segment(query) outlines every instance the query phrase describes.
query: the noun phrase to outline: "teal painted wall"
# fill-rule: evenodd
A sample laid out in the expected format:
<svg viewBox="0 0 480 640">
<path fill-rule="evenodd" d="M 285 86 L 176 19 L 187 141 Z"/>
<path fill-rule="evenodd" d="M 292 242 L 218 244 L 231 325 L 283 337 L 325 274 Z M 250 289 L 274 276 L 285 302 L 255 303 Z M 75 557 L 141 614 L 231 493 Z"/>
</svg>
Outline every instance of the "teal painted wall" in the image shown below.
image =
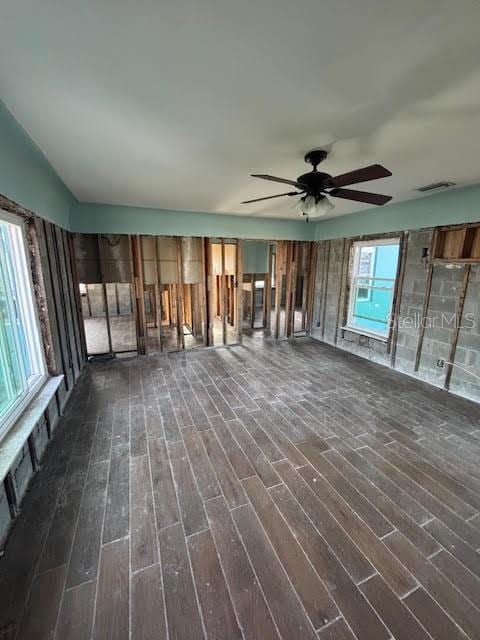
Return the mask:
<svg viewBox="0 0 480 640">
<path fill-rule="evenodd" d="M 417 199 L 359 212 L 306 225 L 305 221 L 223 215 L 195 212 L 170 211 L 110 205 L 79 204 L 43 155 L 0 100 L 0 193 L 37 214 L 65 228 L 87 233 L 125 233 L 233 237 L 257 239 L 276 239 L 319 240 L 429 227 L 441 225 L 480 221 L 480 185 L 451 190 Z"/>
<path fill-rule="evenodd" d="M 314 238 L 318 240 L 364 235 L 394 231 L 425 228 L 449 224 L 480 221 L 480 184 L 447 191 L 416 199 L 367 210 L 315 223 Z"/>
<path fill-rule="evenodd" d="M 141 208 L 116 205 L 77 203 L 72 206 L 70 224 L 72 230 L 84 233 L 127 233 L 204 236 L 209 237 L 234 237 L 264 240 L 294 239 L 299 240 L 320 240 L 431 227 L 448 224 L 480 221 L 480 184 L 386 206 L 363 211 L 309 224 L 303 221 L 253 217 Z"/>
<path fill-rule="evenodd" d="M 195 236 L 278 240 L 283 239 L 306 240 L 313 239 L 314 225 L 303 221 L 285 220 L 270 218 L 248 217 L 229 215 L 129 207 L 125 206 L 80 203 L 72 206 L 70 222 L 72 231 L 84 233 L 111 233 Z"/>
<path fill-rule="evenodd" d="M 245 242 L 243 246 L 243 269 L 244 273 L 268 273 L 268 258 L 269 244 L 264 242 Z"/>
<path fill-rule="evenodd" d="M 75 198 L 62 182 L 47 160 L 6 108 L 4 104 L 0 101 L 0 193 L 20 205 L 64 228 L 69 228 L 69 214 L 71 206 L 76 202 Z"/>
</svg>

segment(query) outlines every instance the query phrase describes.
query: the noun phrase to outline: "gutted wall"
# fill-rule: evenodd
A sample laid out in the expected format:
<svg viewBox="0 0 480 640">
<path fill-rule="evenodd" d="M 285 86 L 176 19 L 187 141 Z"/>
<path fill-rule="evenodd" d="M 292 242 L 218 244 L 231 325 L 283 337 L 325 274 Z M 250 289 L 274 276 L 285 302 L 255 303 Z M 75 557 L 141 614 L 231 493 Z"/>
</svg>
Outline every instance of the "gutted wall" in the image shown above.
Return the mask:
<svg viewBox="0 0 480 640">
<path fill-rule="evenodd" d="M 463 280 L 468 277 L 463 312 L 449 385 L 450 391 L 480 402 L 480 264 L 465 265 L 442 263 L 434 264 L 427 312 L 422 316 L 428 285 L 429 262 L 422 257 L 424 249 L 431 247 L 433 228 L 405 232 L 403 283 L 398 293 L 397 330 L 392 331 L 392 339 L 388 342 L 345 330 L 349 275 L 350 237 L 319 241 L 316 274 L 313 337 L 440 387 L 445 387 L 451 349 L 455 336 L 455 319 L 461 295 Z M 415 370 L 422 323 L 425 327 L 418 370 Z M 361 239 L 380 237 L 374 234 Z"/>
<path fill-rule="evenodd" d="M 33 429 L 29 443 L 25 441 L 9 470 L 1 469 L 4 480 L 0 486 L 0 548 L 5 541 L 29 482 L 35 471 L 36 461 L 40 463 L 49 441 L 54 435 L 64 408 L 81 374 L 85 361 L 85 349 L 79 313 L 79 298 L 74 282 L 75 263 L 73 259 L 71 235 L 63 229 L 39 217 L 32 217 L 25 224 L 32 270 L 32 275 L 47 365 L 49 374 L 53 376 L 62 374 L 64 378 L 46 410 Z M 15 214 L 15 206 L 11 203 L 10 210 Z M 1 446 L 6 446 L 6 437 Z"/>
</svg>

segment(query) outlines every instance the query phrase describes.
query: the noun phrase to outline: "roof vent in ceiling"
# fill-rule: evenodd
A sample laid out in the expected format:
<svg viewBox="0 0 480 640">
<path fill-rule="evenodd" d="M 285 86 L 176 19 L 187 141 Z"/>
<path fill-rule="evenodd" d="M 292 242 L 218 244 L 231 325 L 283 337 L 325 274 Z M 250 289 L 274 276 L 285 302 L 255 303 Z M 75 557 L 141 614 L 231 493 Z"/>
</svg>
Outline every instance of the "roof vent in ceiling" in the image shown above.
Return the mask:
<svg viewBox="0 0 480 640">
<path fill-rule="evenodd" d="M 446 189 L 450 187 L 455 186 L 454 182 L 447 181 L 444 181 L 440 182 L 434 183 L 417 188 L 417 191 L 424 193 L 424 192 L 437 191 Z"/>
</svg>

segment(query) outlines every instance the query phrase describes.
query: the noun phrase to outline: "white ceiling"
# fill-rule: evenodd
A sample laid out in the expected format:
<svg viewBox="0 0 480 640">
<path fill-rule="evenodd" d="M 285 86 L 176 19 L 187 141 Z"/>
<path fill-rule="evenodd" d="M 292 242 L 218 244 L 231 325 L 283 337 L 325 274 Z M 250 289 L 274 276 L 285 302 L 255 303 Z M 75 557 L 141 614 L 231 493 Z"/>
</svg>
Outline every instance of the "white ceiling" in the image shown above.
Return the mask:
<svg viewBox="0 0 480 640">
<path fill-rule="evenodd" d="M 294 217 L 292 198 L 242 207 L 241 200 L 289 190 L 279 185 L 249 178 L 250 173 L 268 173 L 293 179 L 308 169 L 302 155 L 311 148 L 332 144 L 331 156 L 321 168 L 334 175 L 378 161 L 394 172 L 391 178 L 363 185 L 365 189 L 394 195 L 394 202 L 418 196 L 416 187 L 438 180 L 451 180 L 461 185 L 480 181 L 479 142 L 480 120 L 480 0 L 61 0 L 0 0 L 0 96 L 79 200 L 174 209 Z M 366 208 L 351 202 L 336 200 L 336 215 Z"/>
</svg>

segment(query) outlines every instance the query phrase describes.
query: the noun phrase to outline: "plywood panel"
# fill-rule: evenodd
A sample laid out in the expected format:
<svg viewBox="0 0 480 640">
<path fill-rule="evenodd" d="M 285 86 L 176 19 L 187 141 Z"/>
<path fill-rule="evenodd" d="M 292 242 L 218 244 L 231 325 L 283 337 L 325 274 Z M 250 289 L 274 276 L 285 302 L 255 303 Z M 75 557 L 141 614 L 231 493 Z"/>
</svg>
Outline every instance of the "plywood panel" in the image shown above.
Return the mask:
<svg viewBox="0 0 480 640">
<path fill-rule="evenodd" d="M 177 255 L 177 241 L 176 237 L 164 236 L 156 236 L 156 242 L 158 273 L 159 283 L 164 284 L 174 284 L 178 282 Z"/>
<path fill-rule="evenodd" d="M 201 238 L 183 237 L 181 240 L 182 266 L 182 275 L 184 284 L 199 284 L 202 280 L 202 242 Z"/>
<path fill-rule="evenodd" d="M 143 267 L 144 283 L 145 285 L 157 284 L 156 248 L 155 245 L 155 237 L 151 236 L 140 236 L 141 250 Z"/>
</svg>

